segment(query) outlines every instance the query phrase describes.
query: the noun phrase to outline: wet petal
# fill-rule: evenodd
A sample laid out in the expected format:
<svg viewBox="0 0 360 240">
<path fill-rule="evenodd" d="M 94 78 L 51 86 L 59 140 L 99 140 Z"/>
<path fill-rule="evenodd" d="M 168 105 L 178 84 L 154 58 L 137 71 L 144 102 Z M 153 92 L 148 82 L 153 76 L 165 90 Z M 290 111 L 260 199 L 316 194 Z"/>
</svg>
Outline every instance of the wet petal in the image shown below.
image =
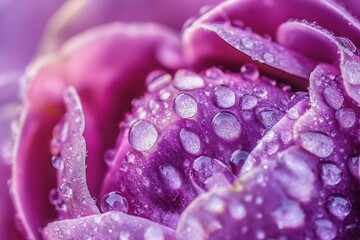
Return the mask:
<svg viewBox="0 0 360 240">
<path fill-rule="evenodd" d="M 171 227 L 175 229 L 180 213 L 195 197 L 198 193 L 230 184 L 235 178 L 243 163 L 238 151 L 249 152 L 263 135 L 265 131 L 277 123 L 285 114 L 290 100 L 291 92 L 278 88 L 275 81 L 263 76 L 256 75 L 257 68 L 251 65 L 245 65 L 246 70 L 242 73 L 224 73 L 220 69 L 212 68 L 200 73 L 196 73 L 188 70 L 180 70 L 175 73 L 173 81 L 168 81 L 165 85 L 156 84 L 156 80 L 163 83 L 164 75 L 149 82 L 151 91 L 142 98 L 134 101 L 132 112 L 121 125 L 124 130 L 119 137 L 119 145 L 103 186 L 103 195 L 116 191 L 127 200 L 129 207 L 127 213 L 144 217 Z M 253 97 L 257 102 L 248 103 L 243 98 Z M 153 88 L 154 85 L 163 87 Z"/>
<path fill-rule="evenodd" d="M 84 135 L 87 140 L 88 153 L 87 160 L 88 167 L 87 172 L 89 189 L 92 196 L 98 197 L 100 186 L 106 165 L 103 160 L 105 151 L 113 145 L 116 139 L 119 122 L 130 107 L 130 103 L 133 98 L 145 90 L 137 87 L 144 85 L 146 74 L 155 69 L 168 69 L 161 62 L 180 64 L 181 58 L 178 54 L 179 44 L 177 39 L 165 29 L 156 25 L 126 25 L 117 23 L 91 30 L 69 41 L 57 55 L 52 55 L 37 61 L 27 74 L 26 98 L 20 133 L 18 140 L 14 179 L 15 203 L 26 230 L 31 236 L 38 235 L 37 229 L 45 225 L 50 219 L 54 219 L 56 214 L 48 199 L 49 191 L 56 186 L 55 171 L 52 167 L 50 145 L 53 129 L 65 112 L 62 93 L 69 84 L 75 86 L 81 98 L 86 121 L 87 122 Z M 168 62 L 168 56 L 163 55 L 163 48 L 166 44 L 166 49 L 172 49 L 174 54 Z M 32 169 L 36 166 L 36 171 L 27 171 Z M 130 56 L 123 59 L 123 54 Z"/>
<path fill-rule="evenodd" d="M 173 230 L 145 219 L 120 213 L 120 212 L 113 211 L 102 214 L 98 214 L 80 218 L 69 220 L 56 221 L 49 224 L 44 228 L 43 235 L 44 239 L 57 239 L 61 240 L 70 239 L 85 239 L 102 240 L 100 239 L 119 240 L 133 239 L 140 240 L 170 240 L 175 239 L 175 231 Z"/>
</svg>

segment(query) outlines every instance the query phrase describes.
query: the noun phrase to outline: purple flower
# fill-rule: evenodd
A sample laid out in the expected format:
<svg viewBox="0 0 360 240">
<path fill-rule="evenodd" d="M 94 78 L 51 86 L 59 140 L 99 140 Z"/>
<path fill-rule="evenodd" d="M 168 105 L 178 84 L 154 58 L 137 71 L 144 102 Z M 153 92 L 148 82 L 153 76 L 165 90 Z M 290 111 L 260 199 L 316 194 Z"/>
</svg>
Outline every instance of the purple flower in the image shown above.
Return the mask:
<svg viewBox="0 0 360 240">
<path fill-rule="evenodd" d="M 88 1 L 83 5 L 68 2 L 53 19 L 42 46 L 43 55 L 37 58 L 24 76 L 23 107 L 16 142 L 12 181 L 13 202 L 25 233 L 30 238 L 59 239 L 321 239 L 356 239 L 360 237 L 358 218 L 359 144 L 360 63 L 357 49 L 360 39 L 358 5 L 349 1 L 241 0 L 225 1 L 213 8 L 206 8 L 198 18 L 185 24 L 180 37 L 179 24 L 204 2 L 195 2 L 188 15 L 183 12 L 188 3 L 173 5 L 160 0 L 165 12 L 174 14 L 173 21 L 156 13 L 160 5 L 149 9 L 150 14 L 142 14 L 144 10 L 126 1 L 118 17 L 114 15 L 119 3 Z M 64 19 L 67 9 L 74 9 L 74 13 Z M 167 23 L 171 28 L 158 23 Z"/>
</svg>

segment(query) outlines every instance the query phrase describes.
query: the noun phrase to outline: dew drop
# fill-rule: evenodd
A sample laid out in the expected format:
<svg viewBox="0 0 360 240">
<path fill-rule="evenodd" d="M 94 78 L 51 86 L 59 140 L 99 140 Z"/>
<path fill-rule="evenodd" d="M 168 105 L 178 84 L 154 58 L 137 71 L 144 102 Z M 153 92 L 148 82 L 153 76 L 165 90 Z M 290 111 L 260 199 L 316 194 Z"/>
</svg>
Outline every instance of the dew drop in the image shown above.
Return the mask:
<svg viewBox="0 0 360 240">
<path fill-rule="evenodd" d="M 263 58 L 266 63 L 273 63 L 275 59 L 274 55 L 272 53 L 268 52 L 267 52 L 263 54 Z"/>
<path fill-rule="evenodd" d="M 51 161 L 52 165 L 55 169 L 62 170 L 64 167 L 64 163 L 60 155 L 54 155 L 53 157 L 52 155 Z"/>
<path fill-rule="evenodd" d="M 198 135 L 190 131 L 183 129 L 180 132 L 180 137 L 181 143 L 184 149 L 189 153 L 195 155 L 197 155 L 201 153 L 201 143 L 200 139 Z"/>
<path fill-rule="evenodd" d="M 57 188 L 53 188 L 55 189 L 51 189 L 49 193 L 49 202 L 54 205 L 58 204 L 59 201 L 61 201 L 61 199 L 59 191 Z"/>
<path fill-rule="evenodd" d="M 159 90 L 167 86 L 171 81 L 171 76 L 168 74 L 162 71 L 154 71 L 149 74 L 146 80 L 148 92 L 154 92 Z"/>
<path fill-rule="evenodd" d="M 129 141 L 132 147 L 137 150 L 140 151 L 147 151 L 153 148 L 158 138 L 158 133 L 154 125 L 150 122 L 146 120 L 138 120 L 131 126 L 129 136 Z"/>
<path fill-rule="evenodd" d="M 248 38 L 248 37 L 244 37 L 241 39 L 241 43 L 245 48 L 249 49 L 253 49 L 254 45 L 254 44 L 251 39 Z"/>
<path fill-rule="evenodd" d="M 234 174 L 234 175 L 238 176 L 242 167 L 245 162 L 245 161 L 249 155 L 250 154 L 246 151 L 239 150 L 235 150 L 231 155 L 230 163 L 232 170 L 232 171 Z"/>
<path fill-rule="evenodd" d="M 241 106 L 242 110 L 249 110 L 253 108 L 257 105 L 258 101 L 257 98 L 251 95 L 247 94 L 246 94 L 242 97 L 241 102 Z"/>
<path fill-rule="evenodd" d="M 292 200 L 284 200 L 281 206 L 273 212 L 272 211 L 272 215 L 279 229 L 288 228 L 296 228 L 300 226 L 304 223 L 305 218 L 305 214 L 300 204 Z"/>
<path fill-rule="evenodd" d="M 328 198 L 327 207 L 328 209 L 331 214 L 341 220 L 342 220 L 349 214 L 351 210 L 351 206 L 350 202 L 346 199 L 342 197 L 336 196 L 331 196 Z"/>
<path fill-rule="evenodd" d="M 186 70 L 180 70 L 176 72 L 174 80 L 174 86 L 180 90 L 193 90 L 197 89 L 202 88 L 205 86 L 205 83 L 202 77 L 199 75 L 193 72 Z"/>
<path fill-rule="evenodd" d="M 346 61 L 343 66 L 343 69 L 345 80 L 349 83 L 353 85 L 359 85 L 360 83 L 360 65 L 357 61 L 353 60 L 349 60 L 351 61 Z"/>
<path fill-rule="evenodd" d="M 261 230 L 257 230 L 256 233 L 256 238 L 260 240 L 267 238 L 266 237 L 265 232 Z"/>
<path fill-rule="evenodd" d="M 211 68 L 206 70 L 205 75 L 208 78 L 212 80 L 216 80 L 214 81 L 221 80 L 223 78 L 224 74 L 219 68 L 213 67 Z"/>
<path fill-rule="evenodd" d="M 321 165 L 321 177 L 324 184 L 333 186 L 334 185 L 338 184 L 341 180 L 341 172 L 340 168 L 336 165 L 332 163 L 326 163 Z"/>
<path fill-rule="evenodd" d="M 239 122 L 234 114 L 230 112 L 223 111 L 218 113 L 213 117 L 212 122 L 212 126 L 215 133 L 218 136 L 225 140 L 231 141 L 237 139 L 240 135 L 241 131 L 241 127 Z"/>
<path fill-rule="evenodd" d="M 353 56 L 353 55 L 356 51 L 356 47 L 348 38 L 340 36 L 341 37 L 336 37 L 336 41 L 340 44 L 345 53 L 349 55 L 349 56 Z"/>
<path fill-rule="evenodd" d="M 284 144 L 288 144 L 291 140 L 292 139 L 292 135 L 291 131 L 287 130 L 285 130 L 281 132 L 280 135 L 281 140 Z"/>
<path fill-rule="evenodd" d="M 150 111 L 152 114 L 156 114 L 156 112 L 160 109 L 160 105 L 159 104 L 156 100 L 152 99 L 150 101 L 149 99 L 148 106 L 148 107 Z"/>
<path fill-rule="evenodd" d="M 300 133 L 299 137 L 300 141 L 300 144 L 304 149 L 317 156 L 323 158 L 327 157 L 333 152 L 334 148 L 334 143 L 332 139 L 328 136 L 320 132 L 307 131 L 309 132 L 304 132 Z"/>
<path fill-rule="evenodd" d="M 242 204 L 238 202 L 230 204 L 229 208 L 229 212 L 232 218 L 237 219 L 235 220 L 240 220 L 244 218 L 245 217 L 247 212 L 246 209 L 243 204 Z"/>
<path fill-rule="evenodd" d="M 253 81 L 259 78 L 259 71 L 257 67 L 253 64 L 246 64 L 241 67 L 240 71 L 242 75 L 246 80 L 250 80 Z"/>
<path fill-rule="evenodd" d="M 225 208 L 225 204 L 223 200 L 220 198 L 216 196 L 212 196 L 208 199 L 206 207 L 210 212 L 217 214 L 220 214 L 224 212 Z"/>
<path fill-rule="evenodd" d="M 65 182 L 60 186 L 60 191 L 65 198 L 71 198 L 73 195 L 73 190 L 69 183 Z"/>
<path fill-rule="evenodd" d="M 359 175 L 359 157 L 352 157 L 347 160 L 347 165 L 349 170 L 353 176 L 357 179 L 359 179 L 360 178 Z"/>
<path fill-rule="evenodd" d="M 151 226 L 145 231 L 144 236 L 144 240 L 164 240 L 164 236 L 163 232 L 161 228 L 157 226 Z"/>
<path fill-rule="evenodd" d="M 335 225 L 330 221 L 325 219 L 320 219 L 315 221 L 315 232 L 319 240 L 334 240 L 337 235 L 337 229 Z"/>
<path fill-rule="evenodd" d="M 218 107 L 225 108 L 229 108 L 234 106 L 235 104 L 236 97 L 234 91 L 233 91 L 229 88 L 225 86 L 219 86 L 215 88 L 215 102 Z"/>
<path fill-rule="evenodd" d="M 161 91 L 160 89 L 159 95 L 159 99 L 163 101 L 164 101 L 168 100 L 171 94 L 169 93 L 171 92 L 169 92 L 164 89 L 162 89 Z"/>
<path fill-rule="evenodd" d="M 182 183 L 180 175 L 178 171 L 172 165 L 168 164 L 164 164 L 159 167 L 160 172 L 168 186 L 174 190 L 178 189 L 181 187 Z"/>
<path fill-rule="evenodd" d="M 292 120 L 295 120 L 299 118 L 299 113 L 297 109 L 293 107 L 294 108 L 290 108 L 287 113 L 287 117 Z"/>
<path fill-rule="evenodd" d="M 326 103 L 335 110 L 340 109 L 344 102 L 344 96 L 343 96 L 338 88 L 333 86 L 330 86 L 326 88 L 325 89 L 323 92 L 323 96 L 325 100 Z"/>
<path fill-rule="evenodd" d="M 266 128 L 269 128 L 273 126 L 281 119 L 283 115 L 279 110 L 275 109 L 262 108 L 258 108 L 257 110 L 256 108 L 257 118 Z"/>
<path fill-rule="evenodd" d="M 265 88 L 267 87 L 261 86 L 257 86 L 253 88 L 253 91 L 254 95 L 261 99 L 265 99 L 267 97 L 268 93 L 267 89 Z"/>
<path fill-rule="evenodd" d="M 130 151 L 126 153 L 126 159 L 128 163 L 134 163 L 135 161 L 135 155 Z"/>
<path fill-rule="evenodd" d="M 191 96 L 187 94 L 183 93 L 181 93 L 175 98 L 174 103 L 174 109 L 177 115 L 182 118 L 189 118 L 194 117 L 197 112 L 198 108 L 196 100 Z"/>
<path fill-rule="evenodd" d="M 125 197 L 122 196 L 119 192 L 115 191 L 109 193 L 104 195 L 101 201 L 101 211 L 104 213 L 110 211 L 118 211 L 126 213 L 128 212 L 128 202 Z"/>
<path fill-rule="evenodd" d="M 107 165 L 110 166 L 113 164 L 116 153 L 116 149 L 110 149 L 106 151 L 104 155 L 104 160 Z"/>
<path fill-rule="evenodd" d="M 341 126 L 345 128 L 349 128 L 353 126 L 354 125 L 356 121 L 356 117 L 355 113 L 352 109 L 348 108 L 342 108 L 338 110 L 337 110 L 335 114 L 335 117 Z"/>
</svg>

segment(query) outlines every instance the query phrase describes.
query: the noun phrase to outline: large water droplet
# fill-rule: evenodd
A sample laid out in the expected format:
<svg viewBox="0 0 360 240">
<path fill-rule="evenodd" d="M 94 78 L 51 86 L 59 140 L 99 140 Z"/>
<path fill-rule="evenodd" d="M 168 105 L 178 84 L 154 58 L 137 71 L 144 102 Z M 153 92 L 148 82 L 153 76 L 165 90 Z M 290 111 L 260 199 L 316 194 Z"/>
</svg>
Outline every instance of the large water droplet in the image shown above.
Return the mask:
<svg viewBox="0 0 360 240">
<path fill-rule="evenodd" d="M 299 113 L 297 109 L 295 108 L 290 108 L 287 113 L 287 117 L 292 120 L 295 120 L 299 118 Z"/>
<path fill-rule="evenodd" d="M 129 141 L 133 148 L 139 151 L 147 151 L 153 148 L 158 138 L 158 133 L 154 125 L 148 121 L 146 120 L 138 120 L 131 126 L 129 136 Z"/>
<path fill-rule="evenodd" d="M 159 167 L 160 172 L 166 182 L 169 187 L 175 190 L 180 188 L 182 183 L 180 175 L 177 169 L 175 169 L 172 165 L 168 164 L 164 164 Z"/>
<path fill-rule="evenodd" d="M 235 104 L 236 96 L 234 92 L 229 88 L 225 86 L 219 86 L 215 88 L 215 101 L 217 106 L 223 108 L 229 108 L 234 106 Z"/>
<path fill-rule="evenodd" d="M 201 154 L 201 142 L 199 136 L 195 133 L 192 132 L 185 129 L 182 129 L 180 132 L 180 137 L 181 143 L 183 147 L 188 153 L 196 155 Z"/>
<path fill-rule="evenodd" d="M 171 81 L 171 76 L 168 74 L 164 72 L 160 71 L 155 71 L 151 73 L 148 76 L 146 80 L 147 84 L 147 88 L 149 92 L 154 92 L 163 88 L 167 86 Z"/>
<path fill-rule="evenodd" d="M 360 83 L 360 63 L 354 60 L 349 60 L 351 61 L 346 61 L 344 65 L 343 66 L 343 71 L 345 79 L 347 82 L 353 85 L 359 85 Z"/>
<path fill-rule="evenodd" d="M 267 97 L 268 93 L 268 92 L 265 86 L 257 86 L 253 88 L 253 91 L 254 95 L 261 99 L 265 99 Z"/>
<path fill-rule="evenodd" d="M 109 193 L 104 195 L 101 201 L 101 211 L 103 212 L 114 211 L 120 211 L 126 213 L 128 212 L 128 202 L 125 197 L 122 196 L 119 192 L 115 191 Z"/>
<path fill-rule="evenodd" d="M 232 113 L 223 111 L 218 113 L 213 117 L 212 122 L 212 126 L 215 133 L 218 136 L 225 140 L 231 141 L 237 139 L 240 135 L 241 131 L 241 127 L 239 122 L 235 115 Z"/>
<path fill-rule="evenodd" d="M 194 117 L 197 112 L 198 108 L 196 100 L 191 96 L 187 94 L 183 93 L 177 96 L 174 101 L 174 109 L 178 116 L 182 118 L 189 118 Z"/>
<path fill-rule="evenodd" d="M 338 121 L 341 126 L 345 128 L 349 128 L 353 126 L 354 125 L 356 121 L 356 117 L 355 113 L 352 109 L 348 108 L 342 108 L 338 110 L 337 109 L 335 116 L 335 117 Z"/>
<path fill-rule="evenodd" d="M 59 189 L 62 194 L 65 198 L 71 198 L 73 195 L 73 190 L 69 183 L 65 182 L 63 183 L 62 184 Z"/>
<path fill-rule="evenodd" d="M 273 63 L 275 59 L 274 55 L 273 54 L 269 52 L 265 52 L 262 56 L 265 62 L 268 63 Z"/>
<path fill-rule="evenodd" d="M 338 196 L 330 196 L 328 199 L 327 207 L 330 213 L 341 220 L 342 220 L 349 214 L 351 210 L 351 206 L 350 202 L 346 199 L 342 197 Z"/>
<path fill-rule="evenodd" d="M 281 119 L 283 115 L 280 111 L 276 109 L 262 108 L 258 108 L 257 110 L 256 108 L 257 119 L 267 128 L 269 128 L 273 126 Z"/>
<path fill-rule="evenodd" d="M 116 153 L 116 149 L 110 149 L 106 151 L 104 155 L 104 160 L 107 165 L 110 166 L 113 164 Z"/>
<path fill-rule="evenodd" d="M 240 71 L 243 77 L 247 80 L 253 81 L 259 78 L 259 71 L 257 67 L 253 64 L 246 64 L 241 67 Z"/>
<path fill-rule="evenodd" d="M 205 83 L 202 77 L 199 75 L 193 72 L 186 70 L 180 70 L 176 72 L 174 80 L 174 86 L 180 90 L 192 90 L 202 88 L 205 86 Z"/>
<path fill-rule="evenodd" d="M 54 155 L 56 156 L 52 156 L 51 161 L 52 165 L 55 169 L 62 170 L 64 167 L 64 163 L 60 155 Z"/>
<path fill-rule="evenodd" d="M 344 96 L 343 96 L 338 88 L 334 86 L 330 86 L 326 88 L 325 89 L 323 92 L 323 96 L 327 104 L 334 109 L 340 109 L 344 102 Z"/>
<path fill-rule="evenodd" d="M 332 163 L 326 163 L 321 165 L 321 177 L 324 184 L 330 185 L 332 186 L 338 184 L 341 180 L 341 172 L 340 168 L 336 165 Z"/>
<path fill-rule="evenodd" d="M 330 221 L 326 219 L 320 219 L 315 221 L 315 232 L 319 240 L 334 240 L 337 235 L 337 229 L 335 225 Z"/>
<path fill-rule="evenodd" d="M 245 161 L 249 155 L 250 154 L 246 151 L 239 150 L 235 150 L 231 155 L 230 163 L 232 170 L 232 171 L 234 174 L 234 175 L 238 176 L 242 167 L 245 162 Z"/>
<path fill-rule="evenodd" d="M 277 224 L 279 229 L 288 228 L 295 228 L 301 226 L 304 222 L 305 218 L 305 214 L 299 203 L 296 202 L 291 200 L 284 200 L 281 206 L 273 212 L 272 211 L 272 215 L 274 219 Z"/>
<path fill-rule="evenodd" d="M 334 148 L 334 143 L 332 139 L 328 136 L 320 132 L 319 132 L 307 131 L 309 132 L 304 132 L 300 133 L 299 137 L 300 141 L 300 145 L 306 150 L 315 155 L 321 158 L 323 158 L 327 157 L 333 152 Z"/>
<path fill-rule="evenodd" d="M 340 36 L 341 37 L 336 37 L 336 41 L 341 45 L 341 47 L 345 53 L 349 55 L 349 56 L 353 56 L 353 55 L 356 51 L 356 47 L 348 38 Z"/>
<path fill-rule="evenodd" d="M 251 95 L 247 94 L 246 94 L 242 97 L 241 102 L 241 108 L 244 110 L 249 110 L 253 108 L 257 105 L 258 101 L 257 98 Z"/>
</svg>

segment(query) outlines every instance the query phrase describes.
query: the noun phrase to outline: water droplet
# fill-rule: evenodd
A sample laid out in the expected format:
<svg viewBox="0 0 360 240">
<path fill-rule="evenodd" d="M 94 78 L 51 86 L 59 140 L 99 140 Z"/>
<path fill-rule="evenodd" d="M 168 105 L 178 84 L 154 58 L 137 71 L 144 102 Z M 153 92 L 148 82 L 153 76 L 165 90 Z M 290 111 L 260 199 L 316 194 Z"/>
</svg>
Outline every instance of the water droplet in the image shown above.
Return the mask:
<svg viewBox="0 0 360 240">
<path fill-rule="evenodd" d="M 229 88 L 225 86 L 219 86 L 215 88 L 215 101 L 217 106 L 223 108 L 229 108 L 234 106 L 235 104 L 236 97 L 234 92 Z"/>
<path fill-rule="evenodd" d="M 65 198 L 71 198 L 73 195 L 73 190 L 69 183 L 65 182 L 60 186 L 60 189 L 59 189 L 62 194 Z"/>
<path fill-rule="evenodd" d="M 323 158 L 327 157 L 333 152 L 334 148 L 334 143 L 332 139 L 328 136 L 320 132 L 316 132 L 311 131 L 307 132 L 304 132 L 300 133 L 299 137 L 300 141 L 300 145 L 306 150 L 315 155 L 321 158 Z"/>
<path fill-rule="evenodd" d="M 126 153 L 126 159 L 128 163 L 134 163 L 135 161 L 135 155 L 130 151 Z"/>
<path fill-rule="evenodd" d="M 180 137 L 181 143 L 183 147 L 188 153 L 196 155 L 201 154 L 201 144 L 200 139 L 198 135 L 190 131 L 183 129 L 180 132 Z"/>
<path fill-rule="evenodd" d="M 159 167 L 160 172 L 164 178 L 164 179 L 169 187 L 175 190 L 180 188 L 182 184 L 181 178 L 179 173 L 172 165 L 168 164 L 164 164 Z"/>
<path fill-rule="evenodd" d="M 357 61 L 353 60 L 349 60 L 351 61 L 346 61 L 343 65 L 343 71 L 345 80 L 349 83 L 353 85 L 359 85 L 360 83 L 360 65 Z"/>
<path fill-rule="evenodd" d="M 274 55 L 272 53 L 268 52 L 267 52 L 263 54 L 263 58 L 266 63 L 273 63 L 275 59 Z"/>
<path fill-rule="evenodd" d="M 249 49 L 253 49 L 254 45 L 254 44 L 251 39 L 250 39 L 247 37 L 243 37 L 241 40 L 241 44 L 245 47 Z"/>
<path fill-rule="evenodd" d="M 216 67 L 212 67 L 212 68 L 206 70 L 205 75 L 208 78 L 212 80 L 216 80 L 215 81 L 223 79 L 224 74 L 220 69 Z"/>
<path fill-rule="evenodd" d="M 148 92 L 154 92 L 159 90 L 167 86 L 171 81 L 171 79 L 172 79 L 170 75 L 162 71 L 156 70 L 158 71 L 151 72 L 148 76 L 146 80 Z"/>
<path fill-rule="evenodd" d="M 330 185 L 332 186 L 338 184 L 341 180 L 341 172 L 340 168 L 336 165 L 332 163 L 326 163 L 321 165 L 321 177 L 324 184 Z"/>
<path fill-rule="evenodd" d="M 258 108 L 257 110 L 256 108 L 257 118 L 266 128 L 269 128 L 273 126 L 281 119 L 283 115 L 279 110 L 275 109 L 262 108 Z"/>
<path fill-rule="evenodd" d="M 104 155 L 104 160 L 107 165 L 110 166 L 113 164 L 116 153 L 116 149 L 110 149 L 106 151 Z"/>
<path fill-rule="evenodd" d="M 315 221 L 315 232 L 319 240 L 334 240 L 337 235 L 337 229 L 335 225 L 330 221 L 325 219 L 320 219 Z"/>
<path fill-rule="evenodd" d="M 216 196 L 211 196 L 208 200 L 207 202 L 206 209 L 213 213 L 218 214 L 219 214 L 223 213 L 225 209 L 225 205 L 224 201 L 220 198 Z"/>
<path fill-rule="evenodd" d="M 195 159 L 193 163 L 192 164 L 192 169 L 190 173 L 190 176 L 195 182 L 197 184 L 202 188 L 205 189 L 205 187 L 204 182 L 212 175 L 213 171 L 212 160 L 210 157 L 204 156 L 200 156 L 199 158 Z"/>
<path fill-rule="evenodd" d="M 336 217 L 342 220 L 349 214 L 351 210 L 351 206 L 350 202 L 346 199 L 342 197 L 336 196 L 331 196 L 328 198 L 327 207 L 328 209 L 331 214 Z"/>
<path fill-rule="evenodd" d="M 180 90 L 193 90 L 197 89 L 202 88 L 205 86 L 205 83 L 202 77 L 199 75 L 193 72 L 186 70 L 180 70 L 176 72 L 174 80 L 174 86 Z"/>
<path fill-rule="evenodd" d="M 292 137 L 292 135 L 291 131 L 287 130 L 283 131 L 280 134 L 281 141 L 285 144 L 287 144 L 291 141 Z"/>
<path fill-rule="evenodd" d="M 347 165 L 349 170 L 353 176 L 357 179 L 359 179 L 360 178 L 359 175 L 359 157 L 352 157 L 347 160 Z"/>
<path fill-rule="evenodd" d="M 229 208 L 229 212 L 233 219 L 239 220 L 243 219 L 246 215 L 247 212 L 246 209 L 243 204 L 242 204 L 238 202 L 230 204 Z"/>
<path fill-rule="evenodd" d="M 174 109 L 178 116 L 182 118 L 189 118 L 194 117 L 197 112 L 198 108 L 196 100 L 191 96 L 187 94 L 183 93 L 181 93 L 175 98 L 174 103 Z"/>
<path fill-rule="evenodd" d="M 246 80 L 250 80 L 253 81 L 259 78 L 259 71 L 257 67 L 253 64 L 246 64 L 241 67 L 240 71 L 242 75 Z"/>
<path fill-rule="evenodd" d="M 153 148 L 158 138 L 158 133 L 154 125 L 148 121 L 146 120 L 138 120 L 131 126 L 129 136 L 129 141 L 133 148 L 139 151 L 147 151 Z"/>
<path fill-rule="evenodd" d="M 290 108 L 287 113 L 287 117 L 292 120 L 295 120 L 299 118 L 299 113 L 297 109 L 293 107 L 294 108 Z"/>
<path fill-rule="evenodd" d="M 58 189 L 54 188 L 55 189 L 51 189 L 49 193 L 49 202 L 54 205 L 56 205 L 61 199 L 60 194 Z"/>
<path fill-rule="evenodd" d="M 250 154 L 246 151 L 239 150 L 235 150 L 231 155 L 230 163 L 232 170 L 232 171 L 234 174 L 234 175 L 238 176 L 242 167 L 245 162 L 245 161 L 249 155 Z"/>
<path fill-rule="evenodd" d="M 241 127 L 239 122 L 236 117 L 233 113 L 223 111 L 218 113 L 213 117 L 212 122 L 212 126 L 215 133 L 218 136 L 225 140 L 231 141 L 237 139 L 240 135 L 241 131 Z"/>
<path fill-rule="evenodd" d="M 356 47 L 348 38 L 340 36 L 341 37 L 336 37 L 336 41 L 340 44 L 345 53 L 349 55 L 349 56 L 353 56 L 353 55 L 356 51 L 357 48 Z"/>
<path fill-rule="evenodd" d="M 352 109 L 348 108 L 342 108 L 338 110 L 337 110 L 335 114 L 335 117 L 338 121 L 341 126 L 345 128 L 349 128 L 353 126 L 354 125 L 356 121 L 356 117 L 355 113 Z"/>
<path fill-rule="evenodd" d="M 122 231 L 121 231 L 119 235 L 119 239 L 122 240 L 129 240 L 130 238 L 130 233 Z"/>
<path fill-rule="evenodd" d="M 257 98 L 251 95 L 247 94 L 246 94 L 242 97 L 241 102 L 241 108 L 244 110 L 249 110 L 253 108 L 257 105 L 258 101 Z"/>
<path fill-rule="evenodd" d="M 169 99 L 170 95 L 171 95 L 170 92 L 169 92 L 164 89 L 162 89 L 161 91 L 160 89 L 159 95 L 159 99 L 163 101 L 167 101 L 165 100 Z"/>
<path fill-rule="evenodd" d="M 151 226 L 145 231 L 144 236 L 144 240 L 164 240 L 164 236 L 163 232 L 161 228 L 157 226 Z"/>
<path fill-rule="evenodd" d="M 279 229 L 288 228 L 295 228 L 301 226 L 304 222 L 305 218 L 305 214 L 300 204 L 292 200 L 284 200 L 279 208 L 277 208 L 273 213 L 272 211 L 272 215 Z"/>
<path fill-rule="evenodd" d="M 55 169 L 62 170 L 64 167 L 64 163 L 60 155 L 54 155 L 56 156 L 52 156 L 51 161 L 52 165 Z"/>
<path fill-rule="evenodd" d="M 125 197 L 122 196 L 119 192 L 115 191 L 109 193 L 104 195 L 101 201 L 101 211 L 104 213 L 110 211 L 118 211 L 126 213 L 128 212 L 128 202 Z"/>
<path fill-rule="evenodd" d="M 340 109 L 344 102 L 344 96 L 343 96 L 338 88 L 333 86 L 328 86 L 330 87 L 325 88 L 323 92 L 323 96 L 327 104 L 334 109 Z"/>
<path fill-rule="evenodd" d="M 266 236 L 264 231 L 260 230 L 257 230 L 256 233 L 256 238 L 260 240 L 265 239 Z"/>
<path fill-rule="evenodd" d="M 150 101 L 149 99 L 148 106 L 148 107 L 150 111 L 152 114 L 156 114 L 156 112 L 160 109 L 160 105 L 159 104 L 156 100 L 152 99 Z"/>
<path fill-rule="evenodd" d="M 265 86 L 257 86 L 253 88 L 253 91 L 254 95 L 261 99 L 265 99 L 267 97 L 268 93 L 268 92 Z"/>
</svg>

